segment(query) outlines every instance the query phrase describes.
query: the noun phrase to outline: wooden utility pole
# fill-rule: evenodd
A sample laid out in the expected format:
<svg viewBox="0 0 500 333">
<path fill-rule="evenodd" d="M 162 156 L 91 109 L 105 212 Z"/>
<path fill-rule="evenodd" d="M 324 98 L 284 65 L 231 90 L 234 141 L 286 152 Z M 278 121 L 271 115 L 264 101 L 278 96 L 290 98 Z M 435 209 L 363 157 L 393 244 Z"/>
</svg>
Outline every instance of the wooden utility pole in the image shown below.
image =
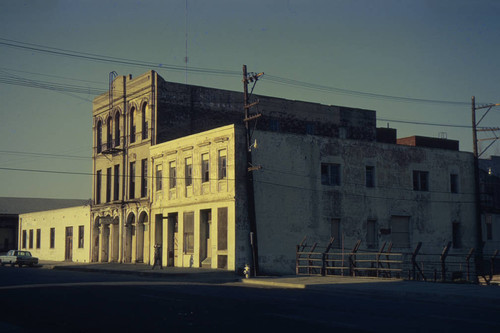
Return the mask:
<svg viewBox="0 0 500 333">
<path fill-rule="evenodd" d="M 476 236 L 476 244 L 475 259 L 476 275 L 479 276 L 482 270 L 482 262 L 483 258 L 482 253 L 483 246 L 482 235 L 481 213 L 480 190 L 479 164 L 478 160 L 477 133 L 476 110 L 475 101 L 475 96 L 472 96 L 472 119 L 473 141 L 474 184 L 475 202 L 475 214 Z"/>
<path fill-rule="evenodd" d="M 500 106 L 500 103 L 485 105 L 477 107 L 475 101 L 475 96 L 472 96 L 472 119 L 473 141 L 474 174 L 475 186 L 475 204 L 476 242 L 475 261 L 476 273 L 478 276 L 482 274 L 483 260 L 483 250 L 482 227 L 482 223 L 481 218 L 482 214 L 481 207 L 480 182 L 479 159 L 480 155 L 489 148 L 491 144 L 479 154 L 478 147 L 478 141 L 493 140 L 493 144 L 498 138 L 495 134 L 495 138 L 477 140 L 477 131 L 489 131 L 493 132 L 499 130 L 499 128 L 492 128 L 478 129 L 477 126 L 491 109 L 496 106 Z M 488 109 L 478 122 L 476 119 L 476 111 L 482 109 Z"/>
<path fill-rule="evenodd" d="M 263 75 L 263 73 L 248 75 L 246 65 L 243 65 L 244 104 L 244 118 L 246 133 L 246 158 L 247 162 L 246 165 L 247 197 L 247 206 L 250 231 L 250 244 L 252 252 L 252 263 L 253 275 L 257 276 L 259 273 L 258 254 L 257 231 L 254 190 L 253 175 L 253 171 L 257 169 L 252 164 L 251 137 L 249 122 L 258 118 L 260 114 L 249 116 L 249 109 L 253 106 L 257 105 L 259 101 L 249 104 L 248 83 L 251 82 L 257 81 L 259 76 Z"/>
</svg>

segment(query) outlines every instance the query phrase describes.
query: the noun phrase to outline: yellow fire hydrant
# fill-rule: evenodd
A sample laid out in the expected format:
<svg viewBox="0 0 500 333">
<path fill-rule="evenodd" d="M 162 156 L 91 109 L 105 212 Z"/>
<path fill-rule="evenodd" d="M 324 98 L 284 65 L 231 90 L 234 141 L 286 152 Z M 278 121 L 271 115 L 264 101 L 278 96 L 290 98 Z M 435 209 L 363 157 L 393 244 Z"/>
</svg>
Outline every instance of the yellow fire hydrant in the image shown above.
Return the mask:
<svg viewBox="0 0 500 333">
<path fill-rule="evenodd" d="M 249 278 L 250 274 L 250 267 L 247 263 L 244 268 L 243 274 L 245 275 L 245 278 Z"/>
</svg>

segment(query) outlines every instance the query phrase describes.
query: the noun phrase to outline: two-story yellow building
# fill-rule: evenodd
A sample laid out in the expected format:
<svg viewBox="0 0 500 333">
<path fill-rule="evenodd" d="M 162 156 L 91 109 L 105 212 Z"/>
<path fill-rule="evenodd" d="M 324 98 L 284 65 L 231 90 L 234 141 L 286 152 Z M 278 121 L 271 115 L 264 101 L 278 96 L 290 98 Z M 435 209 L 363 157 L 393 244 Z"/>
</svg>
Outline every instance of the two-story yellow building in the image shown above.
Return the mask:
<svg viewBox="0 0 500 333">
<path fill-rule="evenodd" d="M 168 266 L 222 268 L 232 270 L 236 269 L 235 255 L 237 243 L 236 235 L 237 221 L 237 190 L 235 184 L 240 176 L 237 172 L 236 164 L 245 162 L 237 158 L 235 149 L 242 136 L 237 134 L 242 131 L 233 125 L 229 125 L 156 145 L 150 148 L 154 183 L 151 198 L 151 213 L 154 218 L 152 226 L 152 237 L 154 243 L 162 246 L 163 264 Z"/>
</svg>

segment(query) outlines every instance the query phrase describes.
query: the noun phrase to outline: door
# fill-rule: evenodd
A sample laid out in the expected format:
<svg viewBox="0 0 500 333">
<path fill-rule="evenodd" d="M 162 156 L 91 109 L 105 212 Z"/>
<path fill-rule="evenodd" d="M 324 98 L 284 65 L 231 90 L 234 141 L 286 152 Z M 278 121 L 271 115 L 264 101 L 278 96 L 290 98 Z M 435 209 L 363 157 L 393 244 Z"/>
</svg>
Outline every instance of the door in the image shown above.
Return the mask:
<svg viewBox="0 0 500 333">
<path fill-rule="evenodd" d="M 167 238 L 167 266 L 173 266 L 177 263 L 178 249 L 177 239 L 178 225 L 178 213 L 170 213 L 168 215 Z"/>
<path fill-rule="evenodd" d="M 66 227 L 66 232 L 65 251 L 65 260 L 68 261 L 72 261 L 73 238 L 73 227 Z"/>
</svg>

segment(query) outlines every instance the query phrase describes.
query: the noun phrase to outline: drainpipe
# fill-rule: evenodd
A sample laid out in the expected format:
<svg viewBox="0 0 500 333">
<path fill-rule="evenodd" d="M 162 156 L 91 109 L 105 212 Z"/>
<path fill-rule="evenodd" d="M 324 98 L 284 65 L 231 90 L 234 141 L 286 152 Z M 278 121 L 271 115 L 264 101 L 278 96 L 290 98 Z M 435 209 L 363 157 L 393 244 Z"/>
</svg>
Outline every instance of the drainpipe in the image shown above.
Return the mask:
<svg viewBox="0 0 500 333">
<path fill-rule="evenodd" d="M 124 244 L 123 240 L 124 236 L 125 218 L 126 220 L 125 211 L 125 198 L 127 186 L 126 177 L 127 164 L 128 146 L 127 148 L 128 129 L 127 122 L 128 118 L 128 114 L 126 94 L 126 78 L 124 75 L 123 86 L 123 108 L 124 112 L 123 131 L 124 134 L 123 139 L 123 149 L 122 153 L 123 158 L 122 177 L 122 189 L 121 212 L 122 217 L 121 221 L 121 225 L 119 227 L 119 232 L 120 236 L 119 239 L 120 255 L 119 262 L 123 264 L 124 258 Z"/>
</svg>

